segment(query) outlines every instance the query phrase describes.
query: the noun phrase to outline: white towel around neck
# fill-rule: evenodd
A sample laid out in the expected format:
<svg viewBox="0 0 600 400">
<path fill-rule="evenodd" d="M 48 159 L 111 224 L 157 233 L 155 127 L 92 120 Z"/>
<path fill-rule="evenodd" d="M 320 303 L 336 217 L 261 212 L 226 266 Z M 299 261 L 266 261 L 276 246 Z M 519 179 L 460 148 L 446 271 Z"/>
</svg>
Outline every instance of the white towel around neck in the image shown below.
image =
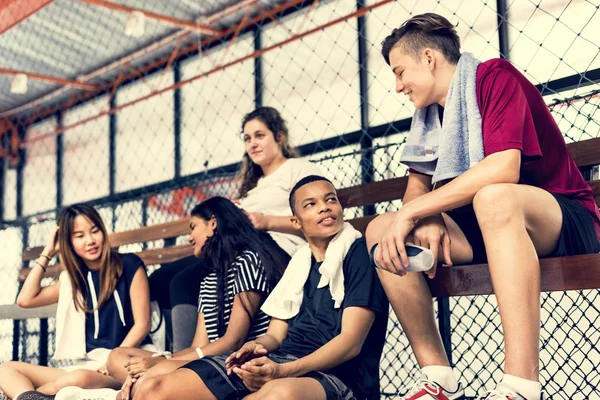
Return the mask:
<svg viewBox="0 0 600 400">
<path fill-rule="evenodd" d="M 285 320 L 293 318 L 299 311 L 303 300 L 304 288 L 310 272 L 312 255 L 310 245 L 306 244 L 299 248 L 291 259 L 281 279 L 267 299 L 261 308 L 266 314 L 276 318 Z M 342 230 L 332 239 L 327 248 L 324 260 L 319 269 L 321 277 L 317 288 L 322 288 L 328 285 L 336 308 L 340 308 L 344 298 L 344 286 L 343 263 L 345 256 L 353 243 L 363 235 L 346 221 Z"/>
</svg>

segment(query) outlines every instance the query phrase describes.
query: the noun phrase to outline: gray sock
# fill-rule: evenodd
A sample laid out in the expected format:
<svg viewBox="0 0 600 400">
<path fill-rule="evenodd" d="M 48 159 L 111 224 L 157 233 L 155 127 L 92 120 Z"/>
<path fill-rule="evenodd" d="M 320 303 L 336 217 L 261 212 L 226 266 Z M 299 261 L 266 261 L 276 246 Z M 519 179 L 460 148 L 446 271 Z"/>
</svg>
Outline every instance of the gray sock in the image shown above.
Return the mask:
<svg viewBox="0 0 600 400">
<path fill-rule="evenodd" d="M 198 315 L 197 309 L 194 305 L 181 304 L 172 308 L 171 317 L 172 320 L 173 352 L 177 352 L 182 350 L 191 346 L 194 337 Z"/>
</svg>

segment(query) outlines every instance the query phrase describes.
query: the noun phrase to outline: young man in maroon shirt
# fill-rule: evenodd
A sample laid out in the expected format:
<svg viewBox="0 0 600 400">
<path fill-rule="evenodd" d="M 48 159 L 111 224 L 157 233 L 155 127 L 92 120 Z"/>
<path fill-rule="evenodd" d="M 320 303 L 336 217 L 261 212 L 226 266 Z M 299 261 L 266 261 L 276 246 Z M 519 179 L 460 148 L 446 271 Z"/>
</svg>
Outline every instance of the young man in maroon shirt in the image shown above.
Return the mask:
<svg viewBox="0 0 600 400">
<path fill-rule="evenodd" d="M 474 79 L 476 100 L 481 118 L 483 159 L 455 178 L 432 187 L 432 176 L 411 169 L 402 208 L 398 212 L 381 215 L 368 226 L 366 237 L 369 250 L 378 244 L 374 260 L 387 295 L 409 340 L 423 373 L 405 399 L 459 399 L 465 396 L 450 367 L 435 323 L 430 292 L 422 273 L 405 273 L 408 261 L 404 243 L 409 242 L 431 249 L 435 257 L 447 265 L 488 262 L 504 332 L 506 355 L 504 379 L 495 389 L 482 395 L 481 399 L 540 399 L 539 367 L 540 295 L 540 271 L 538 258 L 600 252 L 600 215 L 591 191 L 569 154 L 562 135 L 538 90 L 506 60 L 494 59 L 477 65 Z M 447 19 L 435 14 L 422 14 L 408 20 L 382 43 L 382 53 L 396 77 L 396 91 L 407 95 L 418 111 L 432 105 L 443 109 L 461 56 L 459 39 L 454 27 Z M 426 274 L 432 279 L 435 274 L 435 266 Z"/>
</svg>

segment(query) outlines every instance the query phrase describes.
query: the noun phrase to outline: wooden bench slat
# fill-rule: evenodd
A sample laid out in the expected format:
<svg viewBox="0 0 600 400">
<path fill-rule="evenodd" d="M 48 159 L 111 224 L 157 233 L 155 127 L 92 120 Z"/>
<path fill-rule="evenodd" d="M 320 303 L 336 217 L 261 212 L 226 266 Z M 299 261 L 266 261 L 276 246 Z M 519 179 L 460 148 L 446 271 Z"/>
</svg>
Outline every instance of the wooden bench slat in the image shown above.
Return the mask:
<svg viewBox="0 0 600 400">
<path fill-rule="evenodd" d="M 167 263 L 176 261 L 189 256 L 193 256 L 193 246 L 186 244 L 184 245 L 170 246 L 170 247 L 146 250 L 136 253 L 144 262 L 145 265 L 149 265 Z"/>
<path fill-rule="evenodd" d="M 400 199 L 402 198 L 406 189 L 408 177 L 404 177 L 394 178 L 381 181 L 364 184 L 338 190 L 338 197 L 341 203 L 344 208 L 374 204 L 389 201 Z"/>
<path fill-rule="evenodd" d="M 113 233 L 109 234 L 109 239 L 113 247 L 118 247 L 124 245 L 132 244 L 181 236 L 189 233 L 189 222 L 186 218 L 181 220 L 175 221 L 149 226 L 139 228 L 127 231 Z M 29 261 L 39 257 L 44 247 L 42 246 L 27 248 L 23 251 L 22 258 L 25 261 Z"/>
<path fill-rule="evenodd" d="M 184 219 L 160 224 L 138 228 L 133 230 L 113 233 L 108 236 L 113 247 L 150 241 L 177 237 L 183 235 L 189 234 L 190 230 L 189 225 L 189 219 Z"/>
<path fill-rule="evenodd" d="M 596 202 L 597 205 L 600 205 L 600 180 L 594 180 L 596 181 L 592 181 L 588 182 L 592 188 L 593 194 L 594 194 L 594 198 Z"/>
<path fill-rule="evenodd" d="M 0 305 L 0 320 L 6 320 L 4 319 L 15 320 L 20 320 L 32 318 L 50 318 L 55 316 L 56 312 L 57 304 L 53 304 L 48 306 L 33 308 L 27 308 L 29 309 L 22 308 L 15 304 L 9 305 Z"/>
<path fill-rule="evenodd" d="M 59 264 L 54 264 L 56 265 L 49 266 L 47 267 L 46 272 L 45 272 L 43 277 L 46 278 L 57 278 L 62 270 L 62 269 Z M 33 268 L 23 268 L 19 271 L 19 275 L 18 278 L 19 282 L 24 282 L 30 273 L 32 269 Z"/>
<path fill-rule="evenodd" d="M 540 263 L 541 271 L 541 292 L 594 289 L 600 288 L 600 254 L 586 255 L 541 259 Z M 435 279 L 428 282 L 433 296 L 437 297 L 478 295 L 488 295 L 493 294 L 491 279 L 487 263 L 486 264 L 468 265 L 438 268 Z"/>
<path fill-rule="evenodd" d="M 370 221 L 374 219 L 377 215 L 370 215 L 372 216 L 368 216 L 356 218 L 349 220 L 347 220 L 355 229 L 359 231 L 364 235 L 367 227 Z"/>
<path fill-rule="evenodd" d="M 186 244 L 184 245 L 171 246 L 164 248 L 151 249 L 135 253 L 141 258 L 145 265 L 159 264 L 173 262 L 186 257 L 193 255 L 193 246 Z M 48 266 L 45 275 L 44 273 L 44 278 L 56 278 L 62 270 L 59 264 Z M 23 282 L 27 277 L 31 270 L 31 268 L 22 268 L 19 273 L 19 281 Z"/>
<path fill-rule="evenodd" d="M 24 249 L 22 253 L 22 260 L 25 261 L 30 261 L 39 257 L 44 248 L 44 246 L 38 246 L 34 247 L 29 247 Z"/>
<path fill-rule="evenodd" d="M 600 164 L 600 137 L 567 144 L 567 147 L 577 166 L 581 168 Z"/>
</svg>

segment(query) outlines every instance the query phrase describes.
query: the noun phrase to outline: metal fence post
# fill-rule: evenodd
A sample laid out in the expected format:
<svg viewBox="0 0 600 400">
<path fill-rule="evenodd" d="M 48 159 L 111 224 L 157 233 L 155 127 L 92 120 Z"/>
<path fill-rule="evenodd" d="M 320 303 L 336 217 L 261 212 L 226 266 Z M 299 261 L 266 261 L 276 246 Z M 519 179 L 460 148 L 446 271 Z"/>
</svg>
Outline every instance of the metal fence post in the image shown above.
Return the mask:
<svg viewBox="0 0 600 400">
<path fill-rule="evenodd" d="M 262 56 L 259 56 L 254 59 L 254 71 L 255 93 L 255 107 L 257 108 L 263 106 L 263 85 Z M 259 51 L 262 47 L 262 30 L 261 26 L 256 26 L 254 33 L 254 50 Z"/>
<path fill-rule="evenodd" d="M 368 135 L 369 125 L 368 81 L 367 70 L 367 52 L 366 29 L 366 16 L 357 17 L 358 53 L 359 81 L 360 98 L 361 132 L 360 146 L 361 148 L 361 158 L 360 163 L 361 165 L 362 183 L 367 183 L 372 182 L 374 177 L 373 158 L 373 139 Z M 371 215 L 375 214 L 375 209 L 374 205 L 368 205 L 363 207 L 364 215 Z M 357 9 L 362 9 L 365 5 L 365 0 L 357 0 Z"/>
<path fill-rule="evenodd" d="M 452 352 L 451 329 L 451 324 L 450 317 L 451 313 L 449 305 L 449 297 L 437 297 L 438 313 L 438 323 L 440 334 L 446 353 L 450 366 L 453 367 Z"/>
</svg>

